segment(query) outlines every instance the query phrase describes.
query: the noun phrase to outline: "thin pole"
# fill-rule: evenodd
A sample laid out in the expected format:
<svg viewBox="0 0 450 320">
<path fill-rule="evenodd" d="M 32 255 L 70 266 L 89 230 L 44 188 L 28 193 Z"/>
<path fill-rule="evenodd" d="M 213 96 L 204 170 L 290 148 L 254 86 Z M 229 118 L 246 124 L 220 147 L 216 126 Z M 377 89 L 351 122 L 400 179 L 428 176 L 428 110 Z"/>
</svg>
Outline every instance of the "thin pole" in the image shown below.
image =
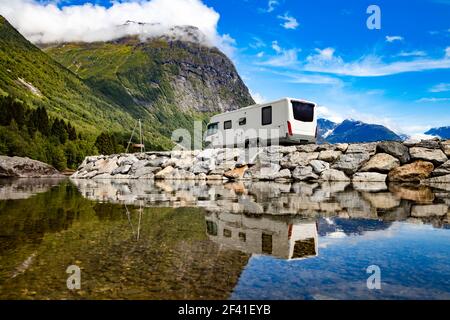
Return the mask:
<svg viewBox="0 0 450 320">
<path fill-rule="evenodd" d="M 139 119 L 139 123 L 140 139 L 140 144 L 141 154 L 143 151 L 143 143 L 142 134 L 141 119 Z"/>
<path fill-rule="evenodd" d="M 134 134 L 135 128 L 136 130 L 136 124 L 134 127 L 131 135 L 127 146 L 125 154 L 126 153 L 128 153 L 128 150 Z"/>
</svg>

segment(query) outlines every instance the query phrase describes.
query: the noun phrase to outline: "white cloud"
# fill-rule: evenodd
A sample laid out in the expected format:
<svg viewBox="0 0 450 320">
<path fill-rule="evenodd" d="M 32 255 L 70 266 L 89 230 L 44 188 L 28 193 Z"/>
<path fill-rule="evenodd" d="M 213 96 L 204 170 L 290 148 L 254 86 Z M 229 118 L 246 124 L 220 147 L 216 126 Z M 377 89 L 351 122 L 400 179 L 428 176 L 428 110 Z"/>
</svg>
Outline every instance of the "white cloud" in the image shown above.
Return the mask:
<svg viewBox="0 0 450 320">
<path fill-rule="evenodd" d="M 318 117 L 326 118 L 327 119 L 332 121 L 336 123 L 340 123 L 345 120 L 340 113 L 334 111 L 329 109 L 328 107 L 322 106 L 318 106 L 316 110 L 317 110 Z"/>
<path fill-rule="evenodd" d="M 272 44 L 272 49 L 278 53 L 281 53 L 282 52 L 282 48 L 279 45 L 277 41 L 273 41 Z"/>
<path fill-rule="evenodd" d="M 394 42 L 395 41 L 401 41 L 405 39 L 401 36 L 386 36 L 386 41 L 390 43 Z"/>
<path fill-rule="evenodd" d="M 130 35 L 139 35 L 143 37 L 159 36 L 166 33 L 172 27 L 178 25 L 188 25 L 197 27 L 205 36 L 206 44 L 218 46 L 220 48 L 230 49 L 234 42 L 228 35 L 221 36 L 217 31 L 217 25 L 220 15 L 213 9 L 207 6 L 200 0 L 170 0 L 114 1 L 109 8 L 96 4 L 71 5 L 60 8 L 56 5 L 55 1 L 44 3 L 37 0 L 0 0 L 0 13 L 28 39 L 35 43 L 63 42 L 80 41 L 84 42 L 107 41 Z M 144 22 L 149 25 L 130 24 L 123 25 L 128 21 Z"/>
<path fill-rule="evenodd" d="M 261 39 L 257 37 L 253 37 L 253 42 L 249 44 L 250 47 L 254 49 L 258 49 L 261 48 L 266 47 L 266 43 Z"/>
<path fill-rule="evenodd" d="M 288 13 L 285 13 L 285 14 L 281 16 L 282 15 L 277 16 L 278 19 L 284 20 L 284 21 L 281 25 L 282 27 L 286 29 L 290 29 L 295 30 L 299 25 L 298 21 L 293 17 L 288 15 Z"/>
<path fill-rule="evenodd" d="M 279 5 L 279 1 L 275 0 L 269 0 L 268 3 L 267 11 L 268 13 L 273 12 L 278 5 Z"/>
<path fill-rule="evenodd" d="M 295 66 L 298 62 L 298 56 L 299 49 L 290 49 L 288 50 L 282 50 L 279 55 L 271 58 L 265 61 L 258 63 L 258 64 L 275 67 L 290 67 Z"/>
<path fill-rule="evenodd" d="M 342 80 L 338 79 L 338 78 L 320 75 L 314 74 L 303 74 L 299 73 L 301 74 L 283 74 L 288 77 L 292 78 L 288 81 L 292 83 L 307 84 L 313 84 L 334 85 L 341 85 L 343 84 Z"/>
<path fill-rule="evenodd" d="M 429 98 L 422 98 L 415 101 L 419 103 L 425 102 L 432 103 L 441 102 L 445 102 L 450 101 L 450 98 L 438 98 L 433 97 Z"/>
<path fill-rule="evenodd" d="M 250 93 L 254 101 L 258 104 L 263 103 L 267 101 L 267 99 L 261 95 L 261 94 L 257 92 L 252 92 L 254 91 L 250 90 Z"/>
<path fill-rule="evenodd" d="M 395 56 L 400 57 L 422 57 L 427 55 L 426 52 L 418 50 L 413 50 L 415 51 L 402 51 L 398 54 Z"/>
<path fill-rule="evenodd" d="M 328 48 L 322 50 L 316 49 L 316 53 L 307 57 L 306 62 L 302 68 L 307 71 L 326 73 L 350 76 L 363 77 L 370 77 L 383 76 L 409 72 L 414 72 L 427 70 L 446 69 L 450 69 L 450 47 L 445 50 L 446 54 L 443 58 L 431 59 L 421 58 L 405 61 L 396 61 L 389 63 L 383 62 L 380 57 L 373 55 L 365 56 L 355 61 L 350 62 L 346 62 L 340 57 L 335 55 L 334 49 Z"/>
<path fill-rule="evenodd" d="M 259 58 L 262 58 L 264 56 L 264 52 L 259 52 L 259 54 L 258 52 L 256 56 Z"/>
<path fill-rule="evenodd" d="M 439 92 L 443 92 L 450 91 L 450 83 L 440 83 L 430 88 L 429 92 L 435 92 L 435 93 Z"/>
</svg>

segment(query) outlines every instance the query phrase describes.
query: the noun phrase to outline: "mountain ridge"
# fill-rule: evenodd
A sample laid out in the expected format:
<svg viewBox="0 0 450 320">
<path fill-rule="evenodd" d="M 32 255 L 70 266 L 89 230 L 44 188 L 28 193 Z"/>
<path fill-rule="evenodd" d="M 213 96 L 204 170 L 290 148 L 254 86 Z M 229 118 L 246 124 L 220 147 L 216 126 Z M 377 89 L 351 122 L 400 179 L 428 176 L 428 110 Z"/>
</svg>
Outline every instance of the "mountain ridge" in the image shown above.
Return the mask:
<svg viewBox="0 0 450 320">
<path fill-rule="evenodd" d="M 364 123 L 364 122 L 352 119 L 347 119 L 340 123 L 339 124 L 323 118 L 318 118 L 318 142 L 339 143 L 350 143 L 371 142 L 387 140 L 398 141 L 402 141 L 402 138 L 391 130 L 381 125 Z"/>
</svg>

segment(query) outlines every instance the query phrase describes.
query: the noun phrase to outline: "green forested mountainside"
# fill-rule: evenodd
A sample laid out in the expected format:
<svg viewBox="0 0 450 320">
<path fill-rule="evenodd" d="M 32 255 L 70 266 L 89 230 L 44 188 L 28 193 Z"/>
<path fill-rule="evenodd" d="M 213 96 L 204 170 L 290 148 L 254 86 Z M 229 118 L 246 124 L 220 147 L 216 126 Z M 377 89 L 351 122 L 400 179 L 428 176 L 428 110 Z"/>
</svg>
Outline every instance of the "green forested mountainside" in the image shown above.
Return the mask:
<svg viewBox="0 0 450 320">
<path fill-rule="evenodd" d="M 27 114 L 40 107 L 46 110 L 51 126 L 57 119 L 74 127 L 81 138 L 71 142 L 77 146 L 84 145 L 77 158 L 85 154 L 95 154 L 112 150 L 121 151 L 138 119 L 142 119 L 146 149 L 170 149 L 173 145 L 170 139 L 173 131 L 178 128 L 193 129 L 193 120 L 200 120 L 205 124 L 211 114 L 252 104 L 253 100 L 230 60 L 219 50 L 188 42 L 167 40 L 163 38 L 141 41 L 134 36 L 107 43 L 72 43 L 47 46 L 42 50 L 28 41 L 0 15 L 0 96 L 7 97 L 22 104 Z M 20 125 L 11 117 L 12 123 L 3 125 L 0 129 L 0 154 L 27 156 L 48 162 L 52 153 L 43 151 L 54 147 L 59 154 L 66 153 L 66 143 L 28 127 L 30 118 Z M 99 141 L 105 141 L 105 137 L 118 143 L 116 148 L 103 148 Z M 41 151 L 32 151 L 30 145 L 39 145 Z M 68 160 L 66 165 L 72 167 L 77 164 L 70 164 Z M 65 161 L 60 159 L 58 167 Z"/>
<path fill-rule="evenodd" d="M 136 37 L 127 37 L 113 42 L 83 43 L 69 43 L 45 47 L 44 51 L 82 78 L 91 86 L 134 115 L 133 111 L 143 108 L 149 111 L 156 121 L 153 125 L 162 135 L 170 137 L 173 130 L 180 128 L 192 128 L 194 120 L 206 120 L 211 114 L 254 104 L 253 100 L 230 60 L 219 49 L 206 47 L 196 43 L 176 40 L 168 41 L 164 38 L 150 39 L 143 42 Z"/>
</svg>

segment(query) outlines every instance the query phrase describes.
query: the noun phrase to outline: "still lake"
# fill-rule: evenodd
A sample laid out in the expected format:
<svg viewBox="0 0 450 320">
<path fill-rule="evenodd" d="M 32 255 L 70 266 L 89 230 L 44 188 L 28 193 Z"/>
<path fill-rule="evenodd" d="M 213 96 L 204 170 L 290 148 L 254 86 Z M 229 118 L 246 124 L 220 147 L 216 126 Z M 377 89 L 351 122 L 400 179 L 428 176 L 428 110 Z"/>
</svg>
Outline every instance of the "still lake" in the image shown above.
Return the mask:
<svg viewBox="0 0 450 320">
<path fill-rule="evenodd" d="M 29 179 L 0 180 L 0 299 L 450 299 L 450 185 L 443 185 L 430 187 L 409 185 L 326 183 L 321 184 L 260 182 L 218 183 L 186 181 L 133 181 Z M 81 289 L 69 291 L 66 282 L 69 275 L 65 270 L 73 264 L 81 269 Z M 368 267 L 375 265 L 380 271 L 381 289 L 367 289 Z"/>
</svg>

